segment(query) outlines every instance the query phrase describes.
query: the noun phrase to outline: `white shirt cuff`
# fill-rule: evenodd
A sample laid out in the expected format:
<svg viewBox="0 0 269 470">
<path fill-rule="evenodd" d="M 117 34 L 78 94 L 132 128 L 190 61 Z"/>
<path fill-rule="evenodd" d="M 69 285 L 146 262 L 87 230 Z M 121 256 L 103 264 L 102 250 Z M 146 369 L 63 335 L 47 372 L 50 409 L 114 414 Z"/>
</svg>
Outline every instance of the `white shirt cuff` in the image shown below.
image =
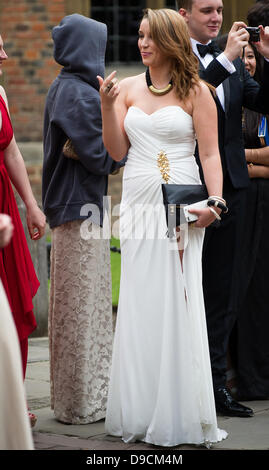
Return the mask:
<svg viewBox="0 0 269 470">
<path fill-rule="evenodd" d="M 231 74 L 235 72 L 236 70 L 235 66 L 233 64 L 226 56 L 224 53 L 224 52 L 219 55 L 218 55 L 217 59 L 226 70 Z"/>
</svg>

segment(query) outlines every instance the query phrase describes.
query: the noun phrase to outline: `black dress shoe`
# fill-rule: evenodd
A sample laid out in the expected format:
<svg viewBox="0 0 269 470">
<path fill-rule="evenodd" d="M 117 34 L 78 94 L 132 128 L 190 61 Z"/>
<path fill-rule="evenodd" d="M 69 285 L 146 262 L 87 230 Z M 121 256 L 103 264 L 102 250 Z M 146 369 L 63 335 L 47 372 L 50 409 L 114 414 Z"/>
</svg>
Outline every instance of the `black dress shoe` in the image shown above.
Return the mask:
<svg viewBox="0 0 269 470">
<path fill-rule="evenodd" d="M 227 416 L 248 417 L 252 417 L 254 414 L 252 409 L 245 406 L 235 401 L 226 388 L 223 387 L 215 390 L 215 399 L 216 409 L 217 413 Z"/>
</svg>

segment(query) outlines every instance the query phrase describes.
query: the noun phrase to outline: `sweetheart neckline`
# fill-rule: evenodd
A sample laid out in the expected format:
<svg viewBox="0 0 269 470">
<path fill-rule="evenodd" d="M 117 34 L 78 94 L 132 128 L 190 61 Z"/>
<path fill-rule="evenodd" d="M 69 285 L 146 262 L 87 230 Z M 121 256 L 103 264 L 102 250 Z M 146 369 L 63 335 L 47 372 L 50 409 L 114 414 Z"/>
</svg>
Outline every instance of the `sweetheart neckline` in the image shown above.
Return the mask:
<svg viewBox="0 0 269 470">
<path fill-rule="evenodd" d="M 146 112 L 139 107 L 134 105 L 131 106 L 127 109 L 135 108 L 142 112 L 144 114 L 150 117 L 160 111 L 167 108 L 178 108 L 182 111 L 188 116 L 192 119 L 192 116 L 184 110 L 181 106 L 177 105 L 168 105 L 158 109 L 150 114 Z"/>
</svg>

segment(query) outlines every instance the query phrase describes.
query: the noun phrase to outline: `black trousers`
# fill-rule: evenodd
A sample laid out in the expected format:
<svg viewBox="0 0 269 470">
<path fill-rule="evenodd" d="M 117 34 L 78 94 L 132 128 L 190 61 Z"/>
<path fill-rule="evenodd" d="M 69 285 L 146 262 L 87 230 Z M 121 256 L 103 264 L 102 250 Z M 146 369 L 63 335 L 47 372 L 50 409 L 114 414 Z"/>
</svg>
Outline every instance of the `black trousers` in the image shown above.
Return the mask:
<svg viewBox="0 0 269 470">
<path fill-rule="evenodd" d="M 269 322 L 269 289 L 268 285 L 269 275 L 269 179 L 256 178 L 251 180 L 247 198 L 248 215 L 245 225 L 245 238 L 248 248 L 248 256 L 244 261 L 245 272 L 249 275 L 246 279 L 247 283 L 239 289 L 242 295 L 246 292 L 234 330 L 231 353 L 231 358 L 236 370 L 237 395 L 242 399 L 268 399 L 269 395 L 269 344 L 268 340 Z"/>
<path fill-rule="evenodd" d="M 223 196 L 227 203 L 229 210 L 228 214 L 222 216 L 220 227 L 206 229 L 203 251 L 203 285 L 210 354 L 214 389 L 224 387 L 226 383 L 227 359 L 228 344 L 231 331 L 236 320 L 241 302 L 240 293 L 244 272 L 242 259 L 245 255 L 244 250 L 244 223 L 247 209 L 246 204 L 247 189 L 234 189 L 227 177 L 223 186 Z"/>
</svg>

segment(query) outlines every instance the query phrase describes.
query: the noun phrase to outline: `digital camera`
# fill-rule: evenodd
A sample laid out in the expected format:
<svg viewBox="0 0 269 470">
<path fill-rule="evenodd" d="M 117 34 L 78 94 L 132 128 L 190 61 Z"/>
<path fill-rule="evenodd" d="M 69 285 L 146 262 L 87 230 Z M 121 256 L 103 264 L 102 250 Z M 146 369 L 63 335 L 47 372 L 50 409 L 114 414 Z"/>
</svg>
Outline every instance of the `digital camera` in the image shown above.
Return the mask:
<svg viewBox="0 0 269 470">
<path fill-rule="evenodd" d="M 260 31 L 259 27 L 246 27 L 245 29 L 247 30 L 250 36 L 250 39 L 248 39 L 252 42 L 259 42 L 260 40 Z"/>
</svg>

